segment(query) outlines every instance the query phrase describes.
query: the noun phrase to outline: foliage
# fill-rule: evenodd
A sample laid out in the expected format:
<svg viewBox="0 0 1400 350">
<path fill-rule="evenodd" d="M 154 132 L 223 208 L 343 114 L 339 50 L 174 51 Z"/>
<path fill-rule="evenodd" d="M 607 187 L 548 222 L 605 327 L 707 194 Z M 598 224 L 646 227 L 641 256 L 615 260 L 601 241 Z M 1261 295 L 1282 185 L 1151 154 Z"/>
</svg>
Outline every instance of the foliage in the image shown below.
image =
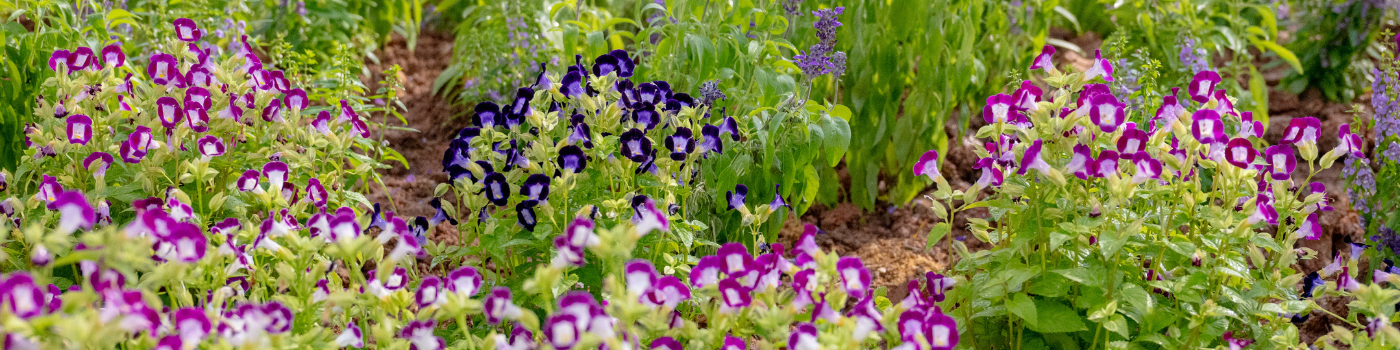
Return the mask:
<svg viewBox="0 0 1400 350">
<path fill-rule="evenodd" d="M 1357 211 L 1368 241 L 1376 247 L 1374 257 L 1378 259 L 1395 259 L 1400 256 L 1400 237 L 1394 229 L 1400 226 L 1400 203 L 1395 200 L 1400 197 L 1400 124 L 1400 110 L 1395 109 L 1400 103 L 1397 80 L 1400 75 L 1400 65 L 1395 58 L 1394 43 L 1385 43 L 1389 48 L 1372 72 L 1371 103 L 1373 114 L 1356 113 L 1354 127 L 1364 139 L 1374 141 L 1365 157 L 1347 159 L 1344 164 L 1343 174 L 1349 184 L 1346 190 L 1351 207 Z"/>
</svg>

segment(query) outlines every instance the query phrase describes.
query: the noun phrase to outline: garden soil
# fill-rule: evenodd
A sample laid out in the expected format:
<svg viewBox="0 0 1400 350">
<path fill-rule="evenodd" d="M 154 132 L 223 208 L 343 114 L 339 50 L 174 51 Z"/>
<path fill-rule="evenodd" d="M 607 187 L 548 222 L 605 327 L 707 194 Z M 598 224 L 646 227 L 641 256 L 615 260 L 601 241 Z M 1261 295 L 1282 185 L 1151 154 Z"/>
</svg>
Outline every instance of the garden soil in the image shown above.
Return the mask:
<svg viewBox="0 0 1400 350">
<path fill-rule="evenodd" d="M 430 216 L 435 212 L 429 204 L 436 184 L 448 181 L 439 162 L 455 132 L 468 124 L 467 118 L 452 118 L 466 110 L 432 94 L 432 82 L 451 64 L 453 39 L 448 33 L 424 30 L 414 50 L 408 50 L 404 39 L 396 37 L 376 54 L 380 62 L 367 61 L 370 71 L 379 72 L 396 63 L 403 68 L 405 116 L 411 130 L 383 130 L 385 140 L 408 159 L 408 165 L 395 163 L 384 175 L 384 187 L 375 186 L 369 195 L 370 201 L 388 204 L 392 197 L 390 209 L 400 216 Z M 912 203 L 902 204 L 879 203 L 876 210 L 867 213 L 849 202 L 833 206 L 815 205 L 798 220 L 790 220 L 781 232 L 778 242 L 790 245 L 801 235 L 803 224 L 813 224 L 825 231 L 816 238 L 822 248 L 839 254 L 859 256 L 872 272 L 876 286 L 887 288 L 887 297 L 900 301 L 907 293 L 904 287 L 909 280 L 922 279 L 927 271 L 947 271 L 957 259 L 950 254 L 947 240 L 927 249 L 926 234 L 938 220 L 929 208 L 929 200 L 921 196 Z M 1322 120 L 1324 130 L 1319 145 L 1324 152 L 1337 144 L 1336 131 L 1339 126 L 1352 120 L 1352 103 L 1361 105 L 1362 113 L 1370 113 L 1369 100 L 1364 96 L 1351 103 L 1330 102 L 1314 89 L 1296 95 L 1276 88 L 1269 95 L 1270 127 L 1264 138 L 1276 144 L 1290 118 L 1314 116 Z M 1304 241 L 1302 245 L 1320 253 L 1317 259 L 1303 261 L 1298 268 L 1305 272 L 1317 271 L 1337 254 L 1344 254 L 1343 236 L 1358 240 L 1363 239 L 1356 213 L 1349 209 L 1340 175 L 1340 164 L 1312 179 L 1327 184 L 1329 200 L 1338 210 L 1321 214 L 1324 238 L 1317 241 Z M 972 168 L 980 142 L 966 137 L 949 148 L 941 170 L 956 188 L 968 188 L 981 173 Z M 1330 330 L 1330 325 L 1344 323 L 1320 312 L 1316 312 L 1301 326 L 1303 341 L 1310 342 Z M 989 245 L 978 241 L 965 230 L 967 216 L 987 218 L 986 208 L 960 214 L 948 239 L 962 239 L 972 249 L 987 249 Z M 442 225 L 431 235 L 435 241 L 458 245 L 456 232 L 448 225 Z M 1324 298 L 1318 303 L 1335 313 L 1345 315 L 1347 299 Z M 1055 61 L 1087 66 L 1088 60 L 1077 53 L 1060 50 Z M 1066 39 L 1089 51 L 1099 46 L 1100 41 L 1092 34 Z M 1277 87 L 1286 67 L 1264 72 L 1268 85 Z M 956 122 L 951 122 L 944 128 L 950 137 L 957 135 Z M 373 89 L 382 76 L 377 73 L 364 83 Z M 842 167 L 839 173 L 843 184 L 849 188 L 849 178 Z M 973 128 L 980 127 L 980 118 L 973 118 Z"/>
</svg>

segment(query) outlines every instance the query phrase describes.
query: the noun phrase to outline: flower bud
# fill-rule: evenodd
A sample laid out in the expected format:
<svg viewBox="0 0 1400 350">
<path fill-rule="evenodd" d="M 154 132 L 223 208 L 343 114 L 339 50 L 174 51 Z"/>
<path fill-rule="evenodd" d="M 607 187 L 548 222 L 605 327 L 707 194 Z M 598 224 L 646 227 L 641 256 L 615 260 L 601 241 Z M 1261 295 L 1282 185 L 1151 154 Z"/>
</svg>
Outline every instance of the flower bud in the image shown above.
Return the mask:
<svg viewBox="0 0 1400 350">
<path fill-rule="evenodd" d="M 1202 257 L 1200 251 L 1195 251 L 1197 252 L 1194 252 L 1191 259 L 1192 266 L 1197 267 L 1201 267 L 1202 263 Z"/>
<path fill-rule="evenodd" d="M 1100 207 L 1100 205 L 1096 203 L 1092 208 L 1090 212 L 1089 211 L 1089 216 L 1092 218 L 1097 218 L 1101 216 L 1102 215 Z"/>
<path fill-rule="evenodd" d="M 38 244 L 31 249 L 30 262 L 37 267 L 43 267 L 48 265 L 53 262 L 54 258 L 52 253 L 42 244 Z"/>
</svg>

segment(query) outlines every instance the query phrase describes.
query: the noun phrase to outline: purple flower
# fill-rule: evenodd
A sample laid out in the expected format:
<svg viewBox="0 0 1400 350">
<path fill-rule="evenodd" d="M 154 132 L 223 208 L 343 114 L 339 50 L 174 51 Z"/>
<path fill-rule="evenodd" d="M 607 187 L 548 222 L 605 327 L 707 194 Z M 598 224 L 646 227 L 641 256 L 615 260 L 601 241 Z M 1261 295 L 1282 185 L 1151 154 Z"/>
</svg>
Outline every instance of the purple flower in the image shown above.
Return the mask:
<svg viewBox="0 0 1400 350">
<path fill-rule="evenodd" d="M 1311 240 L 1315 240 L 1319 239 L 1322 232 L 1317 213 L 1313 212 L 1302 222 L 1294 233 L 1295 237 L 1300 238 L 1305 238 Z"/>
<path fill-rule="evenodd" d="M 206 135 L 197 140 L 197 145 L 202 155 L 206 158 L 223 155 L 225 152 L 225 146 L 222 140 L 214 135 Z"/>
<path fill-rule="evenodd" d="M 624 269 L 624 275 L 626 286 L 629 293 L 640 295 L 652 289 L 658 278 L 658 274 L 654 266 L 648 261 L 644 259 L 635 259 L 625 264 Z"/>
<path fill-rule="evenodd" d="M 487 199 L 493 204 L 497 206 L 503 206 L 507 205 L 511 190 L 504 175 L 496 172 L 488 173 L 484 178 L 485 194 Z"/>
<path fill-rule="evenodd" d="M 1173 123 L 1180 118 L 1180 116 L 1186 112 L 1185 108 L 1179 102 L 1176 96 L 1172 95 L 1163 97 L 1163 103 L 1156 113 L 1152 121 L 1152 126 L 1161 130 L 1170 130 Z"/>
<path fill-rule="evenodd" d="M 443 282 L 438 276 L 426 276 L 419 285 L 415 297 L 415 301 L 419 308 L 426 308 L 430 306 L 440 305 L 446 303 L 446 299 L 443 292 Z M 402 240 L 400 244 L 404 243 Z"/>
<path fill-rule="evenodd" d="M 1049 45 L 1044 45 L 1039 55 L 1036 56 L 1028 70 L 1044 69 L 1046 74 L 1050 74 L 1051 71 L 1055 69 L 1052 58 L 1056 51 L 1056 49 Z"/>
<path fill-rule="evenodd" d="M 1242 169 L 1249 169 L 1258 153 L 1251 142 L 1243 138 L 1235 138 L 1226 145 L 1225 152 L 1225 158 L 1231 164 Z"/>
<path fill-rule="evenodd" d="M 690 278 L 691 285 L 695 288 L 703 288 L 707 286 L 716 284 L 719 280 L 719 275 L 722 268 L 723 261 L 718 255 L 709 255 L 701 258 L 696 265 L 691 271 Z"/>
<path fill-rule="evenodd" d="M 543 330 L 545 339 L 554 347 L 558 349 L 568 349 L 574 346 L 582 335 L 580 334 L 583 329 L 579 324 L 579 320 L 576 316 L 565 313 L 560 313 L 549 317 L 546 321 Z"/>
<path fill-rule="evenodd" d="M 500 109 L 497 104 L 490 102 L 483 102 L 477 104 L 474 108 L 473 125 L 481 128 L 488 129 L 492 128 L 496 125 L 504 124 Z"/>
<path fill-rule="evenodd" d="M 279 122 L 283 121 L 281 110 L 281 101 L 275 98 L 270 100 L 267 106 L 261 111 L 261 116 L 264 121 L 271 122 Z M 354 119 L 350 121 L 354 127 L 359 131 L 359 126 L 355 124 L 360 119 Z"/>
<path fill-rule="evenodd" d="M 1145 146 L 1148 141 L 1149 137 L 1148 133 L 1139 129 L 1127 129 L 1119 138 L 1116 143 L 1119 154 L 1133 154 L 1147 150 Z"/>
<path fill-rule="evenodd" d="M 1320 133 L 1321 127 L 1320 121 L 1313 117 L 1306 117 L 1302 118 L 1295 118 L 1290 121 L 1290 125 L 1285 130 L 1285 137 L 1279 141 L 1280 145 L 1288 145 L 1296 143 L 1312 143 L 1316 141 Z"/>
<path fill-rule="evenodd" d="M 1188 94 L 1192 100 L 1203 104 L 1209 102 L 1216 87 L 1221 81 L 1220 75 L 1214 71 L 1203 70 L 1196 73 L 1191 83 L 1187 87 Z"/>
<path fill-rule="evenodd" d="M 932 312 L 927 315 L 923 323 L 924 333 L 930 345 L 930 350 L 950 350 L 955 348 L 959 342 L 959 333 L 954 319 L 944 313 L 939 309 L 935 308 Z"/>
<path fill-rule="evenodd" d="M 1261 222 L 1266 222 L 1271 225 L 1278 225 L 1278 214 L 1272 204 L 1272 200 L 1267 194 L 1261 193 L 1256 196 L 1256 210 L 1246 219 L 1246 223 L 1253 224 Z"/>
<path fill-rule="evenodd" d="M 126 56 L 119 44 L 112 44 L 103 48 L 101 52 L 105 65 L 115 68 L 124 66 L 126 61 Z"/>
<path fill-rule="evenodd" d="M 31 318 L 42 314 L 44 305 L 44 291 L 40 289 L 32 277 L 25 271 L 17 271 L 6 277 L 0 275 L 0 304 L 8 306 L 8 312 L 23 319 Z"/>
<path fill-rule="evenodd" d="M 156 85 L 166 85 L 170 83 L 172 79 L 177 79 L 180 75 L 178 66 L 178 62 L 174 56 L 164 53 L 157 53 L 151 58 L 146 71 L 147 75 L 152 79 L 152 83 Z"/>
<path fill-rule="evenodd" d="M 510 289 L 505 287 L 494 287 L 483 303 L 483 309 L 487 321 L 493 324 L 497 324 L 504 320 L 510 319 L 511 320 L 519 318 L 523 315 L 523 310 L 513 303 Z"/>
<path fill-rule="evenodd" d="M 517 223 L 528 231 L 533 232 L 535 227 L 537 224 L 537 217 L 534 208 L 539 204 L 539 200 L 530 199 L 522 201 L 516 205 L 515 209 L 517 216 Z"/>
<path fill-rule="evenodd" d="M 159 98 L 156 102 L 156 114 L 162 125 L 167 129 L 175 129 L 183 119 L 184 115 L 184 111 L 179 104 L 178 100 L 172 97 L 166 96 Z"/>
<path fill-rule="evenodd" d="M 751 304 L 752 300 L 751 290 L 747 288 L 735 277 L 730 277 L 717 282 L 718 290 L 720 294 L 721 301 L 720 312 L 727 313 L 732 313 L 740 309 L 747 307 Z"/>
<path fill-rule="evenodd" d="M 742 243 L 733 242 L 727 243 L 720 247 L 716 254 L 719 258 L 721 263 L 722 271 L 728 274 L 733 274 L 741 272 L 754 263 L 753 257 Z"/>
<path fill-rule="evenodd" d="M 271 76 L 271 80 L 273 87 L 276 91 L 285 93 L 291 90 L 290 82 L 286 79 L 283 71 L 279 70 L 270 72 Z"/>
<path fill-rule="evenodd" d="M 769 204 L 769 210 L 775 211 L 780 207 L 785 207 L 790 208 L 790 206 L 786 203 L 781 194 L 780 187 L 781 184 L 775 184 L 775 195 L 773 200 Z"/>
<path fill-rule="evenodd" d="M 211 321 L 203 309 L 192 307 L 187 307 L 175 311 L 172 319 L 176 331 L 180 340 L 186 343 L 197 344 L 201 342 L 212 332 L 213 328 Z"/>
<path fill-rule="evenodd" d="M 57 73 L 59 67 L 66 67 L 67 65 L 68 56 L 71 54 L 69 50 L 57 50 L 52 53 L 48 63 L 49 68 Z"/>
<path fill-rule="evenodd" d="M 329 194 L 321 183 L 319 179 L 315 178 L 311 178 L 308 182 L 306 189 L 307 195 L 307 199 L 311 201 L 316 207 L 324 209 L 326 207 Z"/>
<path fill-rule="evenodd" d="M 1103 92 L 1092 96 L 1089 100 L 1089 115 L 1092 122 L 1099 127 L 1104 132 L 1112 132 L 1125 122 L 1125 109 L 1126 105 L 1118 100 L 1118 98 L 1109 93 Z"/>
<path fill-rule="evenodd" d="M 43 244 L 37 244 L 31 249 L 30 258 L 31 264 L 37 267 L 44 267 L 53 262 L 54 256 Z"/>
<path fill-rule="evenodd" d="M 1039 109 L 1037 104 L 1041 99 L 1043 92 L 1040 88 L 1030 81 L 1023 81 L 1020 87 L 1012 95 L 1013 104 L 1018 111 L 1033 111 Z"/>
<path fill-rule="evenodd" d="M 364 347 L 363 337 L 361 329 L 353 322 L 348 322 L 345 329 L 334 340 L 335 345 L 338 347 L 353 347 L 360 348 Z"/>
<path fill-rule="evenodd" d="M 58 211 L 60 215 L 60 219 L 56 231 L 65 235 L 74 232 L 79 228 L 90 229 L 96 221 L 96 214 L 93 208 L 81 192 L 75 190 L 71 191 L 64 191 L 56 195 L 56 198 L 47 204 L 47 209 Z"/>
<path fill-rule="evenodd" d="M 678 127 L 675 132 L 664 140 L 664 144 L 667 149 L 671 151 L 670 158 L 676 161 L 685 161 L 687 154 L 694 152 L 695 145 L 692 139 L 692 132 L 689 128 L 683 127 Z"/>
<path fill-rule="evenodd" d="M 745 341 L 741 338 L 735 337 L 731 335 L 727 335 L 722 346 L 720 350 L 747 350 L 747 345 Z"/>
<path fill-rule="evenodd" d="M 368 277 L 370 280 L 369 285 L 366 289 L 367 293 L 374 295 L 382 299 L 386 297 L 391 293 L 405 287 L 409 279 L 405 268 L 401 267 L 396 267 L 388 276 L 382 280 L 375 275 L 375 271 L 371 271 Z M 448 279 L 452 279 L 451 274 Z M 448 288 L 452 288 L 451 284 Z"/>
<path fill-rule="evenodd" d="M 1018 175 L 1025 175 L 1028 169 L 1035 169 L 1044 175 L 1048 176 L 1052 170 L 1049 164 L 1044 161 L 1041 156 L 1042 143 L 1042 139 L 1037 139 L 1032 144 L 1025 152 L 1021 160 L 1021 164 L 1017 171 Z"/>
<path fill-rule="evenodd" d="M 856 257 L 848 256 L 840 259 L 837 263 L 837 269 L 843 281 L 843 286 L 848 295 L 855 300 L 864 299 L 871 286 L 871 275 L 868 269 L 866 269 L 860 259 Z"/>
<path fill-rule="evenodd" d="M 817 52 L 821 48 L 820 44 L 812 46 L 808 53 L 795 55 L 793 57 L 794 63 L 803 73 L 807 79 L 814 79 L 819 76 L 824 75 L 830 72 L 830 66 L 829 57 L 823 56 Z"/>
<path fill-rule="evenodd" d="M 104 177 L 106 172 L 110 167 L 114 160 L 113 156 L 104 152 L 93 152 L 83 160 L 83 167 L 91 172 L 95 178 L 100 178 Z"/>
<path fill-rule="evenodd" d="M 652 230 L 658 229 L 664 232 L 669 232 L 669 219 L 665 216 L 665 212 L 657 210 L 654 201 L 644 195 L 638 195 L 633 197 L 632 202 L 632 206 L 634 210 L 634 215 L 631 221 L 639 237 L 644 236 Z"/>
<path fill-rule="evenodd" d="M 1339 143 L 1334 150 L 1338 155 L 1349 154 L 1355 157 L 1364 157 L 1361 137 L 1352 133 L 1349 124 L 1342 124 L 1338 130 Z M 1390 149 L 1394 149 L 1393 145 Z"/>
<path fill-rule="evenodd" d="M 913 169 L 915 175 L 920 175 L 929 177 L 933 181 L 937 181 L 937 178 L 941 176 L 938 167 L 938 152 L 935 150 L 927 150 L 915 164 Z"/>
<path fill-rule="evenodd" d="M 1226 142 L 1227 137 L 1224 131 L 1224 126 L 1219 113 L 1213 110 L 1209 110 L 1203 109 L 1193 113 L 1192 134 L 1201 144 L 1210 144 L 1218 142 Z"/>
<path fill-rule="evenodd" d="M 576 114 L 574 118 L 579 121 L 572 128 L 573 131 L 567 139 L 567 143 L 572 144 L 577 144 L 587 148 L 593 148 L 593 143 L 591 140 L 589 124 L 582 122 L 582 115 Z"/>
<path fill-rule="evenodd" d="M 795 328 L 788 338 L 787 349 L 792 350 L 817 350 L 823 348 L 818 339 L 818 331 L 814 323 L 798 323 Z"/>
<path fill-rule="evenodd" d="M 1223 338 L 1227 343 L 1230 350 L 1240 350 L 1251 345 L 1254 341 L 1249 339 L 1235 338 L 1233 335 L 1233 331 L 1227 331 L 1223 336 Z"/>
<path fill-rule="evenodd" d="M 56 200 L 58 195 L 63 192 L 63 188 L 61 184 L 59 184 L 56 178 L 45 174 L 36 194 L 34 198 L 47 204 L 51 204 Z"/>
<path fill-rule="evenodd" d="M 684 348 L 679 341 L 667 336 L 663 336 L 653 340 L 650 346 L 650 349 L 655 350 L 683 350 Z"/>
<path fill-rule="evenodd" d="M 92 48 L 81 46 L 72 51 L 66 58 L 66 64 L 71 72 L 86 69 L 92 65 L 94 54 Z"/>
<path fill-rule="evenodd" d="M 721 121 L 720 125 L 718 125 L 719 129 L 719 135 L 730 134 L 731 140 L 736 141 L 740 140 L 739 131 L 736 120 L 732 117 L 727 117 Z"/>
<path fill-rule="evenodd" d="M 269 183 L 268 190 L 279 190 L 283 188 L 289 176 L 289 168 L 285 163 L 278 161 L 273 161 L 265 164 L 262 169 L 262 175 L 266 177 Z"/>
<path fill-rule="evenodd" d="M 1134 154 L 1132 159 L 1136 168 L 1136 172 L 1132 179 L 1133 184 L 1145 182 L 1148 179 L 1159 179 L 1163 170 L 1161 161 L 1153 158 L 1146 152 L 1141 151 Z"/>
<path fill-rule="evenodd" d="M 1010 95 L 1002 94 L 997 94 L 988 97 L 982 113 L 985 121 L 988 123 L 1006 123 L 1015 121 L 1021 119 L 1021 112 L 1016 108 L 1015 101 Z"/>
<path fill-rule="evenodd" d="M 726 202 L 728 205 L 728 209 L 734 210 L 745 207 L 745 199 L 748 192 L 747 186 L 740 184 L 738 184 L 733 192 L 726 191 Z"/>
<path fill-rule="evenodd" d="M 193 42 L 199 40 L 202 36 L 202 31 L 197 26 L 194 21 L 188 18 L 180 18 L 173 21 L 174 28 L 178 39 L 187 42 Z"/>
<path fill-rule="evenodd" d="M 1086 180 L 1097 173 L 1097 164 L 1090 148 L 1082 144 L 1076 144 L 1073 148 L 1073 153 L 1069 162 L 1066 166 L 1066 172 L 1076 176 L 1083 180 Z M 984 163 L 991 163 L 992 158 L 984 158 L 977 163 L 980 165 Z M 984 169 L 984 178 L 986 173 Z"/>
<path fill-rule="evenodd" d="M 1095 54 L 1096 58 L 1093 65 L 1088 70 L 1084 72 L 1086 81 L 1091 81 L 1097 77 L 1102 77 L 1105 81 L 1110 82 L 1114 81 L 1113 74 L 1114 69 L 1110 62 L 1106 59 L 1102 58 L 1100 50 L 1095 50 Z"/>
<path fill-rule="evenodd" d="M 445 339 L 434 335 L 434 330 L 436 326 L 436 320 L 429 319 L 427 320 L 419 320 L 413 321 L 403 327 L 400 333 L 400 338 L 407 339 L 410 344 L 410 348 L 417 350 L 438 350 L 446 348 Z"/>
<path fill-rule="evenodd" d="M 548 199 L 549 191 L 550 178 L 543 174 L 531 174 L 525 181 L 521 188 L 522 193 L 532 200 L 544 201 Z"/>
<path fill-rule="evenodd" d="M 302 111 L 307 107 L 309 100 L 305 91 L 299 87 L 288 91 L 283 99 L 289 109 L 296 111 Z"/>
<path fill-rule="evenodd" d="M 474 268 L 469 266 L 464 266 L 450 272 L 447 277 L 447 289 L 451 292 L 469 297 L 474 296 L 481 288 L 484 282 L 482 275 Z"/>
<path fill-rule="evenodd" d="M 557 162 L 560 167 L 573 173 L 581 173 L 586 169 L 587 163 L 587 157 L 579 147 L 574 145 L 563 146 L 560 152 Z"/>
<path fill-rule="evenodd" d="M 1265 160 L 1269 163 L 1268 168 L 1272 179 L 1277 180 L 1287 180 L 1298 165 L 1292 148 L 1284 143 L 1267 148 L 1265 152 Z"/>
</svg>

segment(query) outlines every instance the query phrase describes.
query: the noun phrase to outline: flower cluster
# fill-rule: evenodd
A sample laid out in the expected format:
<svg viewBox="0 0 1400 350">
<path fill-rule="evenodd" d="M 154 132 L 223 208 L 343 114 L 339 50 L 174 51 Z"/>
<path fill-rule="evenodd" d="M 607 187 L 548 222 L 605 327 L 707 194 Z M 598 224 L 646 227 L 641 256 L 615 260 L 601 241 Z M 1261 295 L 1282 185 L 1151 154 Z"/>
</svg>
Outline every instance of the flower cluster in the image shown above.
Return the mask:
<svg viewBox="0 0 1400 350">
<path fill-rule="evenodd" d="M 819 42 L 812 45 L 805 53 L 793 56 L 794 62 L 808 79 L 813 79 L 819 76 L 831 73 L 838 77 L 844 75 L 846 56 L 845 52 L 835 51 L 836 39 L 836 29 L 842 25 L 838 18 L 844 11 L 844 7 L 839 6 L 834 8 L 813 11 L 813 16 L 817 18 L 814 24 Z"/>
</svg>

